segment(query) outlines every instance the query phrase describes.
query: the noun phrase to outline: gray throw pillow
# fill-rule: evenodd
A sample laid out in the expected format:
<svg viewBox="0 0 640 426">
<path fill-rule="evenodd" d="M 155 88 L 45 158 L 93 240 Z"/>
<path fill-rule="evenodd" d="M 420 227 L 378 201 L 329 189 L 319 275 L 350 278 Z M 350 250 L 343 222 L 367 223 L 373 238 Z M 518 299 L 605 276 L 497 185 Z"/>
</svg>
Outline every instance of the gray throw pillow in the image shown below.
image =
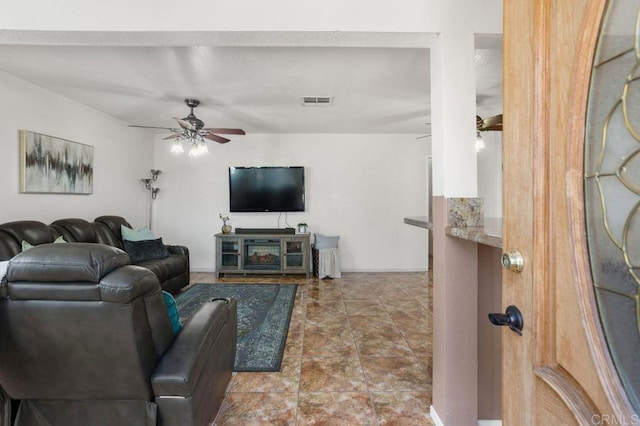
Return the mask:
<svg viewBox="0 0 640 426">
<path fill-rule="evenodd" d="M 334 248 L 338 248 L 338 244 L 340 236 L 325 236 L 321 234 L 316 233 L 315 238 L 314 247 L 319 250 L 320 249 Z"/>
</svg>

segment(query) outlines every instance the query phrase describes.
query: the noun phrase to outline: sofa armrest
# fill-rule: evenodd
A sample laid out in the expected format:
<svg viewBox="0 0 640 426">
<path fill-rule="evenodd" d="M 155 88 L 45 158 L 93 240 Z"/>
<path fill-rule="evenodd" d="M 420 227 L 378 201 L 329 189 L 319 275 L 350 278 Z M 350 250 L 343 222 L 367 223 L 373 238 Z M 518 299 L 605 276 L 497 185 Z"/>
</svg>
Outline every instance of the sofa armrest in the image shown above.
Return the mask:
<svg viewBox="0 0 640 426">
<path fill-rule="evenodd" d="M 190 397 L 197 393 L 197 389 L 210 380 L 216 380 L 218 375 L 225 372 L 231 373 L 235 358 L 237 334 L 237 303 L 235 299 L 213 301 L 206 303 L 186 322 L 172 345 L 163 356 L 152 376 L 152 386 L 155 396 L 173 396 Z M 222 361 L 222 365 L 214 365 Z"/>
<path fill-rule="evenodd" d="M 188 247 L 181 245 L 166 245 L 167 251 L 171 254 L 179 254 L 187 256 L 187 259 L 189 256 L 189 252 Z"/>
<path fill-rule="evenodd" d="M 1 386 L 0 388 L 0 425 L 7 426 L 11 425 L 12 415 L 12 410 L 11 412 L 12 404 L 11 399 Z"/>
</svg>

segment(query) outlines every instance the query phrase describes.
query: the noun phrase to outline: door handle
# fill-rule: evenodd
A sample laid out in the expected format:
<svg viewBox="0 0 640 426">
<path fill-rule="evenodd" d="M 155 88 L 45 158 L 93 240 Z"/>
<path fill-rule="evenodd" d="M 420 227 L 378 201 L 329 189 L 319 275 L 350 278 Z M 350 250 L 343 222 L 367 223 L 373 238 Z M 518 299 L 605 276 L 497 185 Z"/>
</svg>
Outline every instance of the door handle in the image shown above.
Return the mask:
<svg viewBox="0 0 640 426">
<path fill-rule="evenodd" d="M 515 332 L 521 336 L 524 322 L 521 312 L 516 306 L 511 305 L 506 308 L 506 312 L 504 314 L 500 313 L 492 313 L 488 314 L 489 319 L 492 324 L 498 326 L 508 326 L 511 330 Z"/>
<path fill-rule="evenodd" d="M 502 255 L 502 264 L 505 269 L 514 272 L 521 272 L 524 268 L 524 259 L 521 253 L 517 250 L 511 252 L 507 252 Z"/>
</svg>

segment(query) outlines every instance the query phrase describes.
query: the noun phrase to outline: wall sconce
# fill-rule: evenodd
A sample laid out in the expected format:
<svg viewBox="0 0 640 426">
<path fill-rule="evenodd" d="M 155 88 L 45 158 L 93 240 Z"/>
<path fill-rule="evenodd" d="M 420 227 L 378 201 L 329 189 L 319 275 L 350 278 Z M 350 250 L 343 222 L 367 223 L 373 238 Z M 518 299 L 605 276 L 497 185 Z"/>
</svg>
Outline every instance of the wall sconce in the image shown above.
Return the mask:
<svg viewBox="0 0 640 426">
<path fill-rule="evenodd" d="M 158 176 L 161 172 L 160 170 L 152 169 L 150 170 L 151 176 L 152 177 L 147 178 L 143 178 L 139 180 L 144 184 L 145 188 L 151 192 L 151 197 L 154 201 L 155 200 L 160 189 L 153 186 L 153 182 L 157 181 Z"/>
</svg>

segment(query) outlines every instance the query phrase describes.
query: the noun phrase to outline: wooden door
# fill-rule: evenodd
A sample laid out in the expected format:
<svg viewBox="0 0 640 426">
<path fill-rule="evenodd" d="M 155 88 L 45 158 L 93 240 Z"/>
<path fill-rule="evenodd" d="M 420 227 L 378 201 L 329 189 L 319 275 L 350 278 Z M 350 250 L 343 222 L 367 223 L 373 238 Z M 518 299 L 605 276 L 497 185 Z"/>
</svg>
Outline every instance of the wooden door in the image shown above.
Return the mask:
<svg viewBox="0 0 640 426">
<path fill-rule="evenodd" d="M 516 305 L 525 317 L 523 335 L 519 336 L 506 328 L 503 332 L 503 421 L 505 425 L 585 425 L 640 424 L 617 375 L 603 335 L 592 285 L 585 230 L 583 199 L 584 176 L 583 163 L 585 116 L 592 63 L 600 22 L 606 2 L 602 0 L 509 0 L 504 2 L 504 130 L 503 138 L 504 196 L 504 252 L 520 250 L 526 263 L 522 273 L 503 271 L 503 306 Z"/>
</svg>

